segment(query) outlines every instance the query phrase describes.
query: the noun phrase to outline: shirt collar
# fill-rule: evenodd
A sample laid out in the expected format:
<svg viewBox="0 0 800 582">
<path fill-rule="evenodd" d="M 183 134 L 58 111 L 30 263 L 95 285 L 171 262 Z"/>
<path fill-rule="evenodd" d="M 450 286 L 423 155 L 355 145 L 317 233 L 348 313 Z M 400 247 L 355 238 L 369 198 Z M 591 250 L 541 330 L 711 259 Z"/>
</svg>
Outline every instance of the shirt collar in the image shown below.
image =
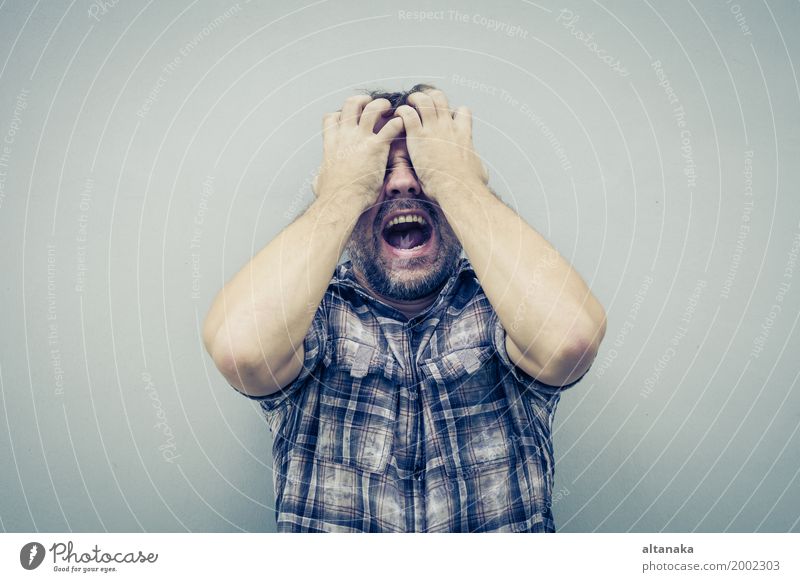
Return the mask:
<svg viewBox="0 0 800 582">
<path fill-rule="evenodd" d="M 473 281 L 477 282 L 475 271 L 466 257 L 461 257 L 450 277 L 440 291 L 439 295 L 432 305 L 409 321 L 428 317 L 439 311 L 443 305 L 447 305 L 463 283 Z M 331 285 L 337 285 L 351 288 L 374 304 L 378 305 L 394 314 L 396 319 L 408 319 L 402 312 L 376 298 L 364 287 L 359 283 L 354 274 L 352 262 L 349 260 L 337 265 L 331 280 Z"/>
</svg>

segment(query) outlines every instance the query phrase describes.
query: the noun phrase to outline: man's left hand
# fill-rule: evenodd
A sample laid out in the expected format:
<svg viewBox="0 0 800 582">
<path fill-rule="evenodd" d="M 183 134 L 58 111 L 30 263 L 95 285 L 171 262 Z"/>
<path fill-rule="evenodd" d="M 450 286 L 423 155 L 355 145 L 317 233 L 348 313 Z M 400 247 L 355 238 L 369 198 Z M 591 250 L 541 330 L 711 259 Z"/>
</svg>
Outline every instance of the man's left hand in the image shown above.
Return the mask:
<svg viewBox="0 0 800 582">
<path fill-rule="evenodd" d="M 475 183 L 487 184 L 488 178 L 486 168 L 474 150 L 472 140 L 472 117 L 469 108 L 461 106 L 452 114 L 443 91 L 435 90 L 428 92 L 416 92 L 409 96 L 408 103 L 397 108 L 395 112 L 404 122 L 407 146 L 413 166 L 427 196 L 436 200 L 437 193 L 449 188 L 461 189 Z"/>
</svg>

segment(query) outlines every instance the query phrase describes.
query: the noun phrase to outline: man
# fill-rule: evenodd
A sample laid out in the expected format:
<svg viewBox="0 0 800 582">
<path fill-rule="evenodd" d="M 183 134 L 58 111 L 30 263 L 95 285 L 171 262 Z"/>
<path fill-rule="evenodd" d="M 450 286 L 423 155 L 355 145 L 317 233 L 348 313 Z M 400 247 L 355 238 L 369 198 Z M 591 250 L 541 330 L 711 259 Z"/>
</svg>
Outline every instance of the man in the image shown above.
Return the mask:
<svg viewBox="0 0 800 582">
<path fill-rule="evenodd" d="M 606 329 L 604 311 L 580 277 L 552 247 L 488 189 L 486 170 L 472 147 L 470 111 L 463 107 L 451 112 L 444 93 L 424 84 L 407 91 L 349 97 L 340 111 L 323 117 L 323 163 L 314 187 L 317 199 L 229 282 L 214 301 L 204 326 L 204 343 L 227 381 L 245 395 L 260 400 L 273 434 L 277 525 L 279 531 L 556 531 L 550 507 L 553 476 L 552 421 L 561 390 L 575 384 L 590 367 Z M 351 260 L 337 265 L 345 246 Z"/>
</svg>

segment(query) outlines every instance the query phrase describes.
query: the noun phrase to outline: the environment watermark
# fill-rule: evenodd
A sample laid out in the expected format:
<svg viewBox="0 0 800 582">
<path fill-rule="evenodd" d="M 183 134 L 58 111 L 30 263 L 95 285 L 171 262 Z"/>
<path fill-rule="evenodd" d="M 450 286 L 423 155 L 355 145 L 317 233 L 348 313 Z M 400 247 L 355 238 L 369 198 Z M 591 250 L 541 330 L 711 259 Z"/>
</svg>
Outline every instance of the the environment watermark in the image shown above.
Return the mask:
<svg viewBox="0 0 800 582">
<path fill-rule="evenodd" d="M 64 371 L 62 363 L 62 354 L 60 350 L 60 344 L 58 324 L 58 313 L 56 296 L 57 290 L 56 276 L 57 272 L 56 261 L 56 246 L 52 244 L 47 244 L 47 261 L 46 270 L 47 290 L 46 303 L 47 333 L 47 342 L 49 350 L 49 360 L 52 370 L 56 396 L 62 396 L 64 392 Z"/>
<path fill-rule="evenodd" d="M 572 165 L 563 145 L 554 132 L 547 124 L 545 120 L 527 103 L 519 99 L 506 90 L 478 80 L 453 73 L 450 80 L 455 85 L 465 87 L 475 91 L 487 94 L 496 98 L 503 104 L 511 107 L 533 124 L 549 144 L 553 152 L 557 158 L 562 169 L 568 171 L 572 169 Z"/>
<path fill-rule="evenodd" d="M 200 254 L 203 231 L 206 215 L 209 209 L 208 203 L 214 192 L 214 176 L 208 175 L 201 184 L 200 197 L 197 209 L 193 219 L 192 229 L 192 233 L 189 244 L 191 268 L 191 285 L 190 298 L 194 300 L 200 300 L 201 270 L 201 254 Z"/>
<path fill-rule="evenodd" d="M 159 100 L 162 90 L 167 83 L 170 77 L 181 65 L 188 56 L 194 50 L 207 38 L 227 20 L 242 10 L 241 4 L 237 2 L 200 29 L 191 40 L 185 43 L 171 61 L 162 66 L 161 72 L 155 82 L 151 87 L 144 101 L 137 110 L 136 115 L 143 120 L 154 105 Z M 249 0 L 243 2 L 247 4 Z"/>
<path fill-rule="evenodd" d="M 752 164 L 754 154 L 753 150 L 746 150 L 744 153 L 744 167 L 743 174 L 744 178 L 743 201 L 742 211 L 737 232 L 736 242 L 725 279 L 719 296 L 723 299 L 728 299 L 732 287 L 738 272 L 741 261 L 745 248 L 746 241 L 749 235 L 751 226 L 751 216 L 754 205 L 753 199 Z"/>
</svg>

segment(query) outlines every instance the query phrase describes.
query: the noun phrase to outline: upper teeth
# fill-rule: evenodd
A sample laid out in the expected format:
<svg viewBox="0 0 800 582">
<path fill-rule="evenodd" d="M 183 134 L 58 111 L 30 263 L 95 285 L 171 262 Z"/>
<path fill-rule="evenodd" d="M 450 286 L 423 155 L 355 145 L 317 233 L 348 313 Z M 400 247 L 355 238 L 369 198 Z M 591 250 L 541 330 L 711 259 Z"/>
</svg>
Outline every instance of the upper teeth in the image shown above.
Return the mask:
<svg viewBox="0 0 800 582">
<path fill-rule="evenodd" d="M 416 215 L 406 214 L 408 215 L 401 215 L 394 218 L 388 223 L 387 222 L 386 229 L 400 223 L 409 222 L 417 222 L 423 225 L 427 224 L 425 220 L 422 216 Z"/>
</svg>

